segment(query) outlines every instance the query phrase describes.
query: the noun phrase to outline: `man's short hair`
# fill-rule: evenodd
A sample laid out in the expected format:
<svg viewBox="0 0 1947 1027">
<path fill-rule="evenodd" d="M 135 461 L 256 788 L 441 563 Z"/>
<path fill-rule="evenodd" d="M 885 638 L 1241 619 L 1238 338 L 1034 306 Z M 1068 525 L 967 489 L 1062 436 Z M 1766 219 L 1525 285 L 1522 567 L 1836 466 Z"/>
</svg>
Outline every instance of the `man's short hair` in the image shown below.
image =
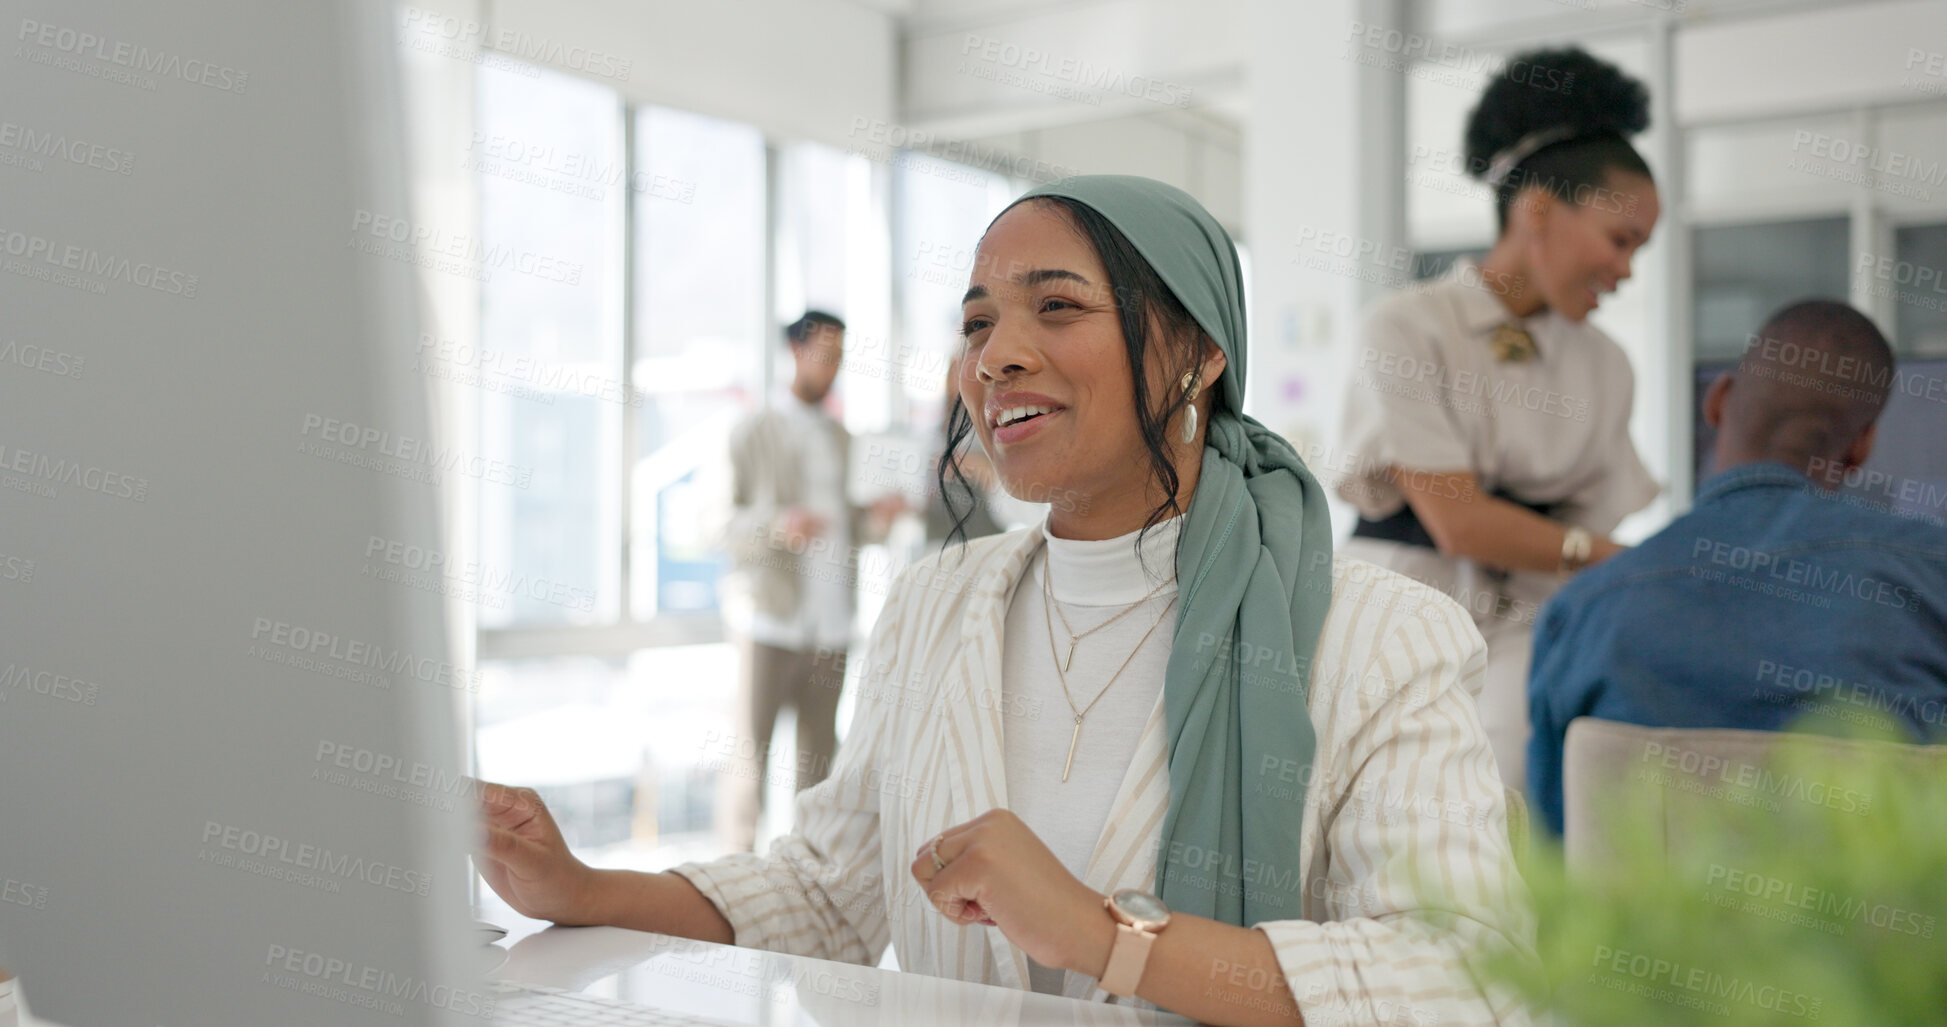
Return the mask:
<svg viewBox="0 0 1947 1027">
<path fill-rule="evenodd" d="M 1778 448 L 1820 457 L 1847 446 L 1876 420 L 1890 393 L 1894 354 L 1884 335 L 1865 314 L 1837 300 L 1815 299 L 1796 302 L 1775 313 L 1747 343 L 1725 411 L 1725 430 L 1735 432 L 1756 448 Z"/>
<path fill-rule="evenodd" d="M 845 323 L 835 315 L 820 310 L 808 310 L 803 316 L 786 327 L 785 334 L 787 342 L 794 347 L 805 342 L 813 332 L 825 327 L 842 332 L 846 329 Z"/>
</svg>

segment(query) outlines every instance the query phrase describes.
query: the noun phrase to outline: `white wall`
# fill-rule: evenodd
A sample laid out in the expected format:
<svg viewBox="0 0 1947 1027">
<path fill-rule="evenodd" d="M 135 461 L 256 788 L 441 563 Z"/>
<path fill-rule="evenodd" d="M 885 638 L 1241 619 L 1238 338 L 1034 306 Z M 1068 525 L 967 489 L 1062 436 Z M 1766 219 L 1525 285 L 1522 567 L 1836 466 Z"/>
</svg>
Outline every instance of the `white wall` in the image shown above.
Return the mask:
<svg viewBox="0 0 1947 1027">
<path fill-rule="evenodd" d="M 1901 2 L 1846 4 L 1838 7 L 1686 27 L 1677 39 L 1676 64 L 1678 118 L 1686 125 L 1906 102 L 1921 98 L 1913 87 L 1912 51 L 1937 53 L 1947 46 L 1947 4 L 1937 0 L 1908 0 Z"/>
<path fill-rule="evenodd" d="M 1242 133 L 1229 122 L 1191 112 L 1164 112 L 1132 115 L 1021 131 L 975 139 L 974 144 L 1027 158 L 1056 173 L 1104 173 L 1141 175 L 1179 186 L 1199 199 L 1225 227 L 1243 239 L 1245 226 L 1242 205 Z"/>
<path fill-rule="evenodd" d="M 1102 120 L 1168 109 L 1186 109 L 1238 88 L 1242 40 L 1237 30 L 1243 16 L 1243 0 L 1205 0 L 1194 5 L 1171 0 L 1101 0 L 1046 9 L 933 4 L 910 22 L 903 44 L 902 115 L 908 122 L 959 136 L 982 136 L 1046 125 Z"/>
<path fill-rule="evenodd" d="M 1316 0 L 1301 4 L 1277 0 L 1251 0 L 1244 25 L 1251 89 L 1245 134 L 1244 195 L 1247 234 L 1252 241 L 1249 412 L 1290 439 L 1326 480 L 1340 463 L 1330 451 L 1344 386 L 1343 356 L 1350 351 L 1362 308 L 1401 273 L 1391 265 L 1404 256 L 1398 223 L 1382 210 L 1397 189 L 1396 168 L 1386 172 L 1373 165 L 1385 151 L 1383 133 L 1399 131 L 1396 111 L 1389 117 L 1372 105 L 1400 85 L 1390 72 L 1365 66 L 1348 57 L 1347 41 L 1354 28 L 1386 15 L 1387 4 L 1370 0 Z M 1342 247 L 1365 256 L 1339 257 Z"/>
<path fill-rule="evenodd" d="M 892 15 L 843 0 L 714 0 L 705 3 L 657 0 L 493 0 L 485 24 L 473 28 L 482 46 L 523 59 L 579 73 L 614 87 L 631 100 L 669 106 L 752 124 L 778 138 L 815 140 L 842 147 L 856 143 L 855 124 L 891 120 L 895 106 L 896 34 Z"/>
<path fill-rule="evenodd" d="M 936 138 L 966 140 L 979 149 L 1025 158 L 1035 177 L 1046 179 L 1074 173 L 1135 173 L 1177 185 L 1200 198 L 1231 231 L 1243 234 L 1241 136 L 1238 127 L 1244 94 L 1242 0 L 1217 0 L 1197 6 L 1166 0 L 1100 0 L 1054 7 L 955 0 L 919 0 L 903 25 L 899 123 Z"/>
</svg>

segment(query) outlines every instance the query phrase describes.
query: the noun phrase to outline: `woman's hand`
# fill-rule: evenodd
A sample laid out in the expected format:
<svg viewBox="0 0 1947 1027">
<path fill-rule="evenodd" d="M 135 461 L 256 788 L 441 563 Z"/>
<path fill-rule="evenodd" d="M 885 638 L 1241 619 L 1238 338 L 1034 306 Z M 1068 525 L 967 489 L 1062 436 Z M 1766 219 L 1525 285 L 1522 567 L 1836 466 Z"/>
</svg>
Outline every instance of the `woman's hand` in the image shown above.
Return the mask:
<svg viewBox="0 0 1947 1027">
<path fill-rule="evenodd" d="M 596 874 L 571 853 L 561 833 L 539 796 L 531 789 L 481 782 L 481 806 L 486 834 L 475 864 L 493 890 L 521 915 L 568 925 L 588 924 L 596 903 L 591 900 Z"/>
<path fill-rule="evenodd" d="M 935 864 L 933 839 L 920 848 L 910 870 L 937 909 L 956 924 L 998 926 L 1006 937 L 1042 966 L 1086 971 L 1090 965 L 1098 970 L 1113 939 L 1113 921 L 1103 907 L 1103 896 L 1085 886 L 1065 868 L 1044 843 L 1011 811 L 996 808 L 940 834 L 936 850 L 943 869 Z"/>
</svg>

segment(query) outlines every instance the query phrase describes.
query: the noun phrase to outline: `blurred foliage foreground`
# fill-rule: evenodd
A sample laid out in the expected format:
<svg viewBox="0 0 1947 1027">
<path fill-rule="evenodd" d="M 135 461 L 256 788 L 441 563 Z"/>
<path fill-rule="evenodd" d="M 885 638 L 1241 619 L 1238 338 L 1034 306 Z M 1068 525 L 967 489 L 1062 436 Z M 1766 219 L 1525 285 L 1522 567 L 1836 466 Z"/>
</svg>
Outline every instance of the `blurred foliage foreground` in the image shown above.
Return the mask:
<svg viewBox="0 0 1947 1027">
<path fill-rule="evenodd" d="M 1620 783 L 1604 809 L 1616 836 L 1600 860 L 1565 869 L 1561 848 L 1539 843 L 1526 873 L 1539 915 L 1541 966 L 1504 956 L 1483 967 L 1569 1027 L 1620 1025 L 1947 1024 L 1947 785 L 1939 758 L 1869 759 L 1808 744 L 1774 747 L 1760 770 L 1718 775 L 1709 789 L 1690 788 L 1679 802 Z"/>
</svg>

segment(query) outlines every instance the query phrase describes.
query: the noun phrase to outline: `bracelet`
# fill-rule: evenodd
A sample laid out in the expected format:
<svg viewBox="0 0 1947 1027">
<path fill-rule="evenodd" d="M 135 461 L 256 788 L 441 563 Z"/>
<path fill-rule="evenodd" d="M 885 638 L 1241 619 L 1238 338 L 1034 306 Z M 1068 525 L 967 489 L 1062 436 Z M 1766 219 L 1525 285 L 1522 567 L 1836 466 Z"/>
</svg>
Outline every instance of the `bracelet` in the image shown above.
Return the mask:
<svg viewBox="0 0 1947 1027">
<path fill-rule="evenodd" d="M 1562 543 L 1559 573 L 1571 574 L 1580 570 L 1588 565 L 1593 549 L 1593 538 L 1590 532 L 1580 527 L 1569 527 L 1565 532 Z"/>
</svg>

